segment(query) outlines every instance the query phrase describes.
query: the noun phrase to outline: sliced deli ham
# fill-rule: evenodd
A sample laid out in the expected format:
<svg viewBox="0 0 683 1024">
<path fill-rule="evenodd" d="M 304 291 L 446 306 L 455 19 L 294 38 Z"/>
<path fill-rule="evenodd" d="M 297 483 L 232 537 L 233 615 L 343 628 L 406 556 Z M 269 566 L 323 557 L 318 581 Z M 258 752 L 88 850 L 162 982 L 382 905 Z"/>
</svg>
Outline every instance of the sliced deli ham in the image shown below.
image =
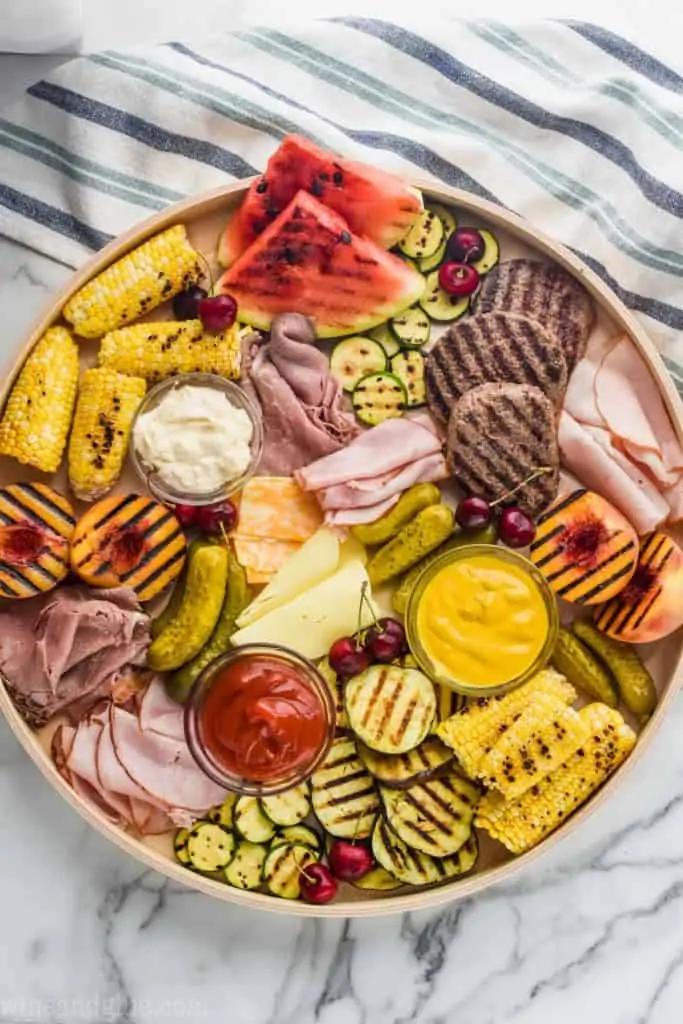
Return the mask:
<svg viewBox="0 0 683 1024">
<path fill-rule="evenodd" d="M 585 428 L 566 412 L 562 412 L 559 423 L 558 438 L 563 462 L 567 469 L 577 477 L 584 486 L 600 493 L 626 516 L 640 534 L 648 533 L 662 523 L 669 510 L 655 503 L 609 451 Z"/>
<path fill-rule="evenodd" d="M 664 488 L 674 486 L 683 467 L 683 449 L 677 437 L 660 393 L 647 364 L 633 343 L 624 335 L 605 356 L 595 377 L 595 394 L 597 407 L 607 427 L 630 457 L 645 466 L 655 480 Z"/>
<path fill-rule="evenodd" d="M 444 480 L 448 474 L 445 459 L 441 453 L 437 452 L 401 467 L 393 472 L 377 478 L 354 480 L 327 488 L 321 492 L 319 499 L 323 510 L 353 509 L 381 504 L 389 498 L 400 495 L 403 491 L 420 482 Z"/>
<path fill-rule="evenodd" d="M 374 522 L 392 508 L 399 500 L 400 496 L 396 495 L 378 504 L 356 508 L 336 509 L 326 512 L 325 521 L 328 526 L 343 527 Z"/>
<path fill-rule="evenodd" d="M 181 741 L 185 742 L 184 717 L 184 708 L 169 697 L 163 682 L 159 676 L 154 676 L 141 698 L 138 713 L 139 723 L 142 731 L 151 730 Z"/>
</svg>

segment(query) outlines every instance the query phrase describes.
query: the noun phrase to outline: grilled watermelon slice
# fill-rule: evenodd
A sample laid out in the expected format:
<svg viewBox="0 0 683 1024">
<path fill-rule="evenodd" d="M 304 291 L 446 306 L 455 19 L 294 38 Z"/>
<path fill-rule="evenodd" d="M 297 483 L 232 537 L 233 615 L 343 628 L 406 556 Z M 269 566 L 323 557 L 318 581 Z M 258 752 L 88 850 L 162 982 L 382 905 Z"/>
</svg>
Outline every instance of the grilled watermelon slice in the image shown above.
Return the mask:
<svg viewBox="0 0 683 1024">
<path fill-rule="evenodd" d="M 420 194 L 397 176 L 362 163 L 341 159 L 296 134 L 286 137 L 268 162 L 265 174 L 253 182 L 240 208 L 229 222 L 219 243 L 218 258 L 222 266 L 229 267 L 286 207 L 300 190 L 307 190 L 345 219 L 353 232 L 369 237 L 385 248 L 390 248 L 403 238 L 424 206 Z"/>
<path fill-rule="evenodd" d="M 286 208 L 219 280 L 214 291 L 232 295 L 238 303 L 238 320 L 267 331 L 274 315 L 294 310 L 314 320 L 317 337 L 322 338 L 360 333 L 381 323 L 416 302 L 422 294 L 425 280 L 414 268 L 368 239 L 353 235 L 345 221 L 307 192 L 301 190 Z"/>
</svg>

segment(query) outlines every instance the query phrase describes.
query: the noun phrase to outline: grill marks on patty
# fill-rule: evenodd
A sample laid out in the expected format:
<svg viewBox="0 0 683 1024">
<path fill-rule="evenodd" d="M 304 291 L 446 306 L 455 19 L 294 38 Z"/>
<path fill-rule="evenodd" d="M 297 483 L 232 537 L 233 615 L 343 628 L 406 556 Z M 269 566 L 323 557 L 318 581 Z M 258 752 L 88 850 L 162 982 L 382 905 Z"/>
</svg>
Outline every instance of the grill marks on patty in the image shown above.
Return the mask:
<svg viewBox="0 0 683 1024">
<path fill-rule="evenodd" d="M 553 471 L 540 476 L 523 487 L 515 496 L 514 501 L 532 516 L 538 515 L 556 496 L 559 485 L 559 455 L 555 412 L 552 404 L 538 387 L 517 383 L 488 383 L 470 389 L 459 401 L 450 416 L 447 438 L 447 456 L 450 468 L 458 484 L 467 492 L 480 493 L 489 500 L 496 500 L 542 466 L 549 466 Z"/>
<path fill-rule="evenodd" d="M 585 353 L 588 339 L 595 322 L 595 309 L 590 295 L 574 277 L 557 265 L 521 258 L 502 263 L 484 277 L 476 302 L 476 314 L 483 315 L 497 310 L 525 316 L 536 321 L 559 342 L 570 373 Z"/>
<path fill-rule="evenodd" d="M 535 321 L 520 315 L 498 312 L 472 317 L 456 324 L 447 331 L 428 354 L 425 367 L 428 402 L 432 414 L 442 422 L 446 422 L 455 403 L 472 388 L 489 383 L 505 383 L 530 384 L 540 389 L 558 410 L 562 404 L 567 382 L 567 366 L 560 344 Z"/>
</svg>

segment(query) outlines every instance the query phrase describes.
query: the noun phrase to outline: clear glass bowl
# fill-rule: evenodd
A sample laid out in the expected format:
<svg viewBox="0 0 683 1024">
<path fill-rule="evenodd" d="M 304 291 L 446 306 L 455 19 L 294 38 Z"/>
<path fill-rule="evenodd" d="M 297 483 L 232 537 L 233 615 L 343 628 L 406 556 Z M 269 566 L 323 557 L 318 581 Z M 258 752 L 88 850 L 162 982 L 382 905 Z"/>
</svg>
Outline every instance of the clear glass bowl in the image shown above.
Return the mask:
<svg viewBox="0 0 683 1024">
<path fill-rule="evenodd" d="M 206 373 L 189 373 L 177 375 L 161 382 L 149 390 L 138 408 L 132 427 L 130 447 L 131 461 L 138 475 L 153 496 L 164 503 L 195 505 L 210 505 L 224 500 L 242 488 L 254 474 L 260 460 L 263 448 L 263 429 L 261 411 L 253 400 L 236 384 L 220 376 Z M 221 392 L 233 406 L 246 412 L 252 424 L 253 433 L 250 445 L 251 456 L 249 464 L 243 473 L 226 481 L 221 487 L 210 491 L 194 492 L 175 489 L 160 477 L 155 467 L 147 464 L 138 451 L 136 444 L 136 430 L 139 418 L 154 408 L 173 390 L 188 385 Z"/>
<path fill-rule="evenodd" d="M 427 566 L 419 577 L 410 595 L 405 617 L 407 637 L 411 651 L 425 673 L 435 682 L 448 687 L 468 697 L 486 697 L 502 694 L 522 684 L 542 669 L 549 660 L 556 642 L 559 626 L 559 618 L 556 600 L 544 577 L 530 561 L 518 552 L 501 546 L 481 544 L 470 544 L 451 549 Z M 443 569 L 462 560 L 483 554 L 497 557 L 502 562 L 515 565 L 526 573 L 540 594 L 547 613 L 548 629 L 544 642 L 536 657 L 523 672 L 504 681 L 489 686 L 476 684 L 444 673 L 433 662 L 421 642 L 417 627 L 418 608 L 427 587 Z"/>
<path fill-rule="evenodd" d="M 312 663 L 295 652 L 279 645 L 263 643 L 236 647 L 209 664 L 195 682 L 185 709 L 185 732 L 189 748 L 198 766 L 216 783 L 241 795 L 266 796 L 281 792 L 306 780 L 319 766 L 327 754 L 335 734 L 336 724 L 336 713 L 334 700 L 330 687 Z M 241 660 L 255 655 L 260 655 L 279 660 L 296 669 L 299 676 L 318 697 L 325 726 L 324 740 L 320 748 L 312 754 L 310 762 L 284 773 L 278 777 L 267 781 L 258 781 L 245 778 L 229 770 L 212 755 L 202 735 L 202 713 L 205 699 L 213 683 L 225 668 Z"/>
</svg>

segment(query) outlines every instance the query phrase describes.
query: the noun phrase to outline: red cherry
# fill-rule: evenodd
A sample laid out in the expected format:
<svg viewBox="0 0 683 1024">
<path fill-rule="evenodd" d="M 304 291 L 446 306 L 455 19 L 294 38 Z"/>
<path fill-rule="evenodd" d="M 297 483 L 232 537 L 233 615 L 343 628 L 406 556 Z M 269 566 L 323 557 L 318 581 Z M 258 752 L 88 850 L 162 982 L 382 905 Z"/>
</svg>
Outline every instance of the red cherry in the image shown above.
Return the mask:
<svg viewBox="0 0 683 1024">
<path fill-rule="evenodd" d="M 198 309 L 200 301 L 207 298 L 207 291 L 203 288 L 197 285 L 192 285 L 174 297 L 172 305 L 174 316 L 177 320 L 185 320 L 196 319 L 198 316 Z"/>
<path fill-rule="evenodd" d="M 335 840 L 330 847 L 328 858 L 332 874 L 340 880 L 352 882 L 359 879 L 374 867 L 375 862 L 371 852 L 368 847 L 361 843 L 355 843 L 343 840 Z"/>
<path fill-rule="evenodd" d="M 338 892 L 338 885 L 329 868 L 323 864 L 315 863 L 304 867 L 300 883 L 300 889 L 303 899 L 310 903 L 321 904 L 330 902 Z"/>
<path fill-rule="evenodd" d="M 196 522 L 201 532 L 205 534 L 222 536 L 223 532 L 227 533 L 234 529 L 238 521 L 238 512 L 236 507 L 231 501 L 227 500 L 213 505 L 202 506 L 197 509 Z"/>
<path fill-rule="evenodd" d="M 532 519 L 517 506 L 511 506 L 504 509 L 501 514 L 498 525 L 499 536 L 503 543 L 512 548 L 520 548 L 528 546 L 534 539 L 536 532 L 536 527 Z"/>
<path fill-rule="evenodd" d="M 370 659 L 368 653 L 363 647 L 359 647 L 354 637 L 341 637 L 333 643 L 328 654 L 328 660 L 331 668 L 340 678 L 350 678 L 363 672 L 370 665 Z"/>
<path fill-rule="evenodd" d="M 232 296 L 225 294 L 204 298 L 198 302 L 198 313 L 204 327 L 209 333 L 219 333 L 234 325 L 237 315 L 237 302 Z"/>
<path fill-rule="evenodd" d="M 449 239 L 447 246 L 448 258 L 459 263 L 476 262 L 484 256 L 485 248 L 484 239 L 476 229 L 469 227 L 462 227 L 453 232 Z"/>
<path fill-rule="evenodd" d="M 198 514 L 198 509 L 196 506 L 186 505 L 177 505 L 174 509 L 175 515 L 182 527 L 186 529 L 194 525 L 197 520 Z"/>
<path fill-rule="evenodd" d="M 455 515 L 456 521 L 463 530 L 471 530 L 480 529 L 488 525 L 493 520 L 493 509 L 490 504 L 482 495 L 470 495 L 459 503 Z"/>
<path fill-rule="evenodd" d="M 370 658 L 381 663 L 389 663 L 401 655 L 405 649 L 406 637 L 403 625 L 397 620 L 389 617 L 378 619 L 377 625 L 370 628 L 367 633 L 364 646 Z"/>
<path fill-rule="evenodd" d="M 479 283 L 479 274 L 475 267 L 466 264 L 451 261 L 443 264 L 439 271 L 439 283 L 442 289 L 451 295 L 458 297 L 467 297 L 475 291 Z"/>
</svg>

